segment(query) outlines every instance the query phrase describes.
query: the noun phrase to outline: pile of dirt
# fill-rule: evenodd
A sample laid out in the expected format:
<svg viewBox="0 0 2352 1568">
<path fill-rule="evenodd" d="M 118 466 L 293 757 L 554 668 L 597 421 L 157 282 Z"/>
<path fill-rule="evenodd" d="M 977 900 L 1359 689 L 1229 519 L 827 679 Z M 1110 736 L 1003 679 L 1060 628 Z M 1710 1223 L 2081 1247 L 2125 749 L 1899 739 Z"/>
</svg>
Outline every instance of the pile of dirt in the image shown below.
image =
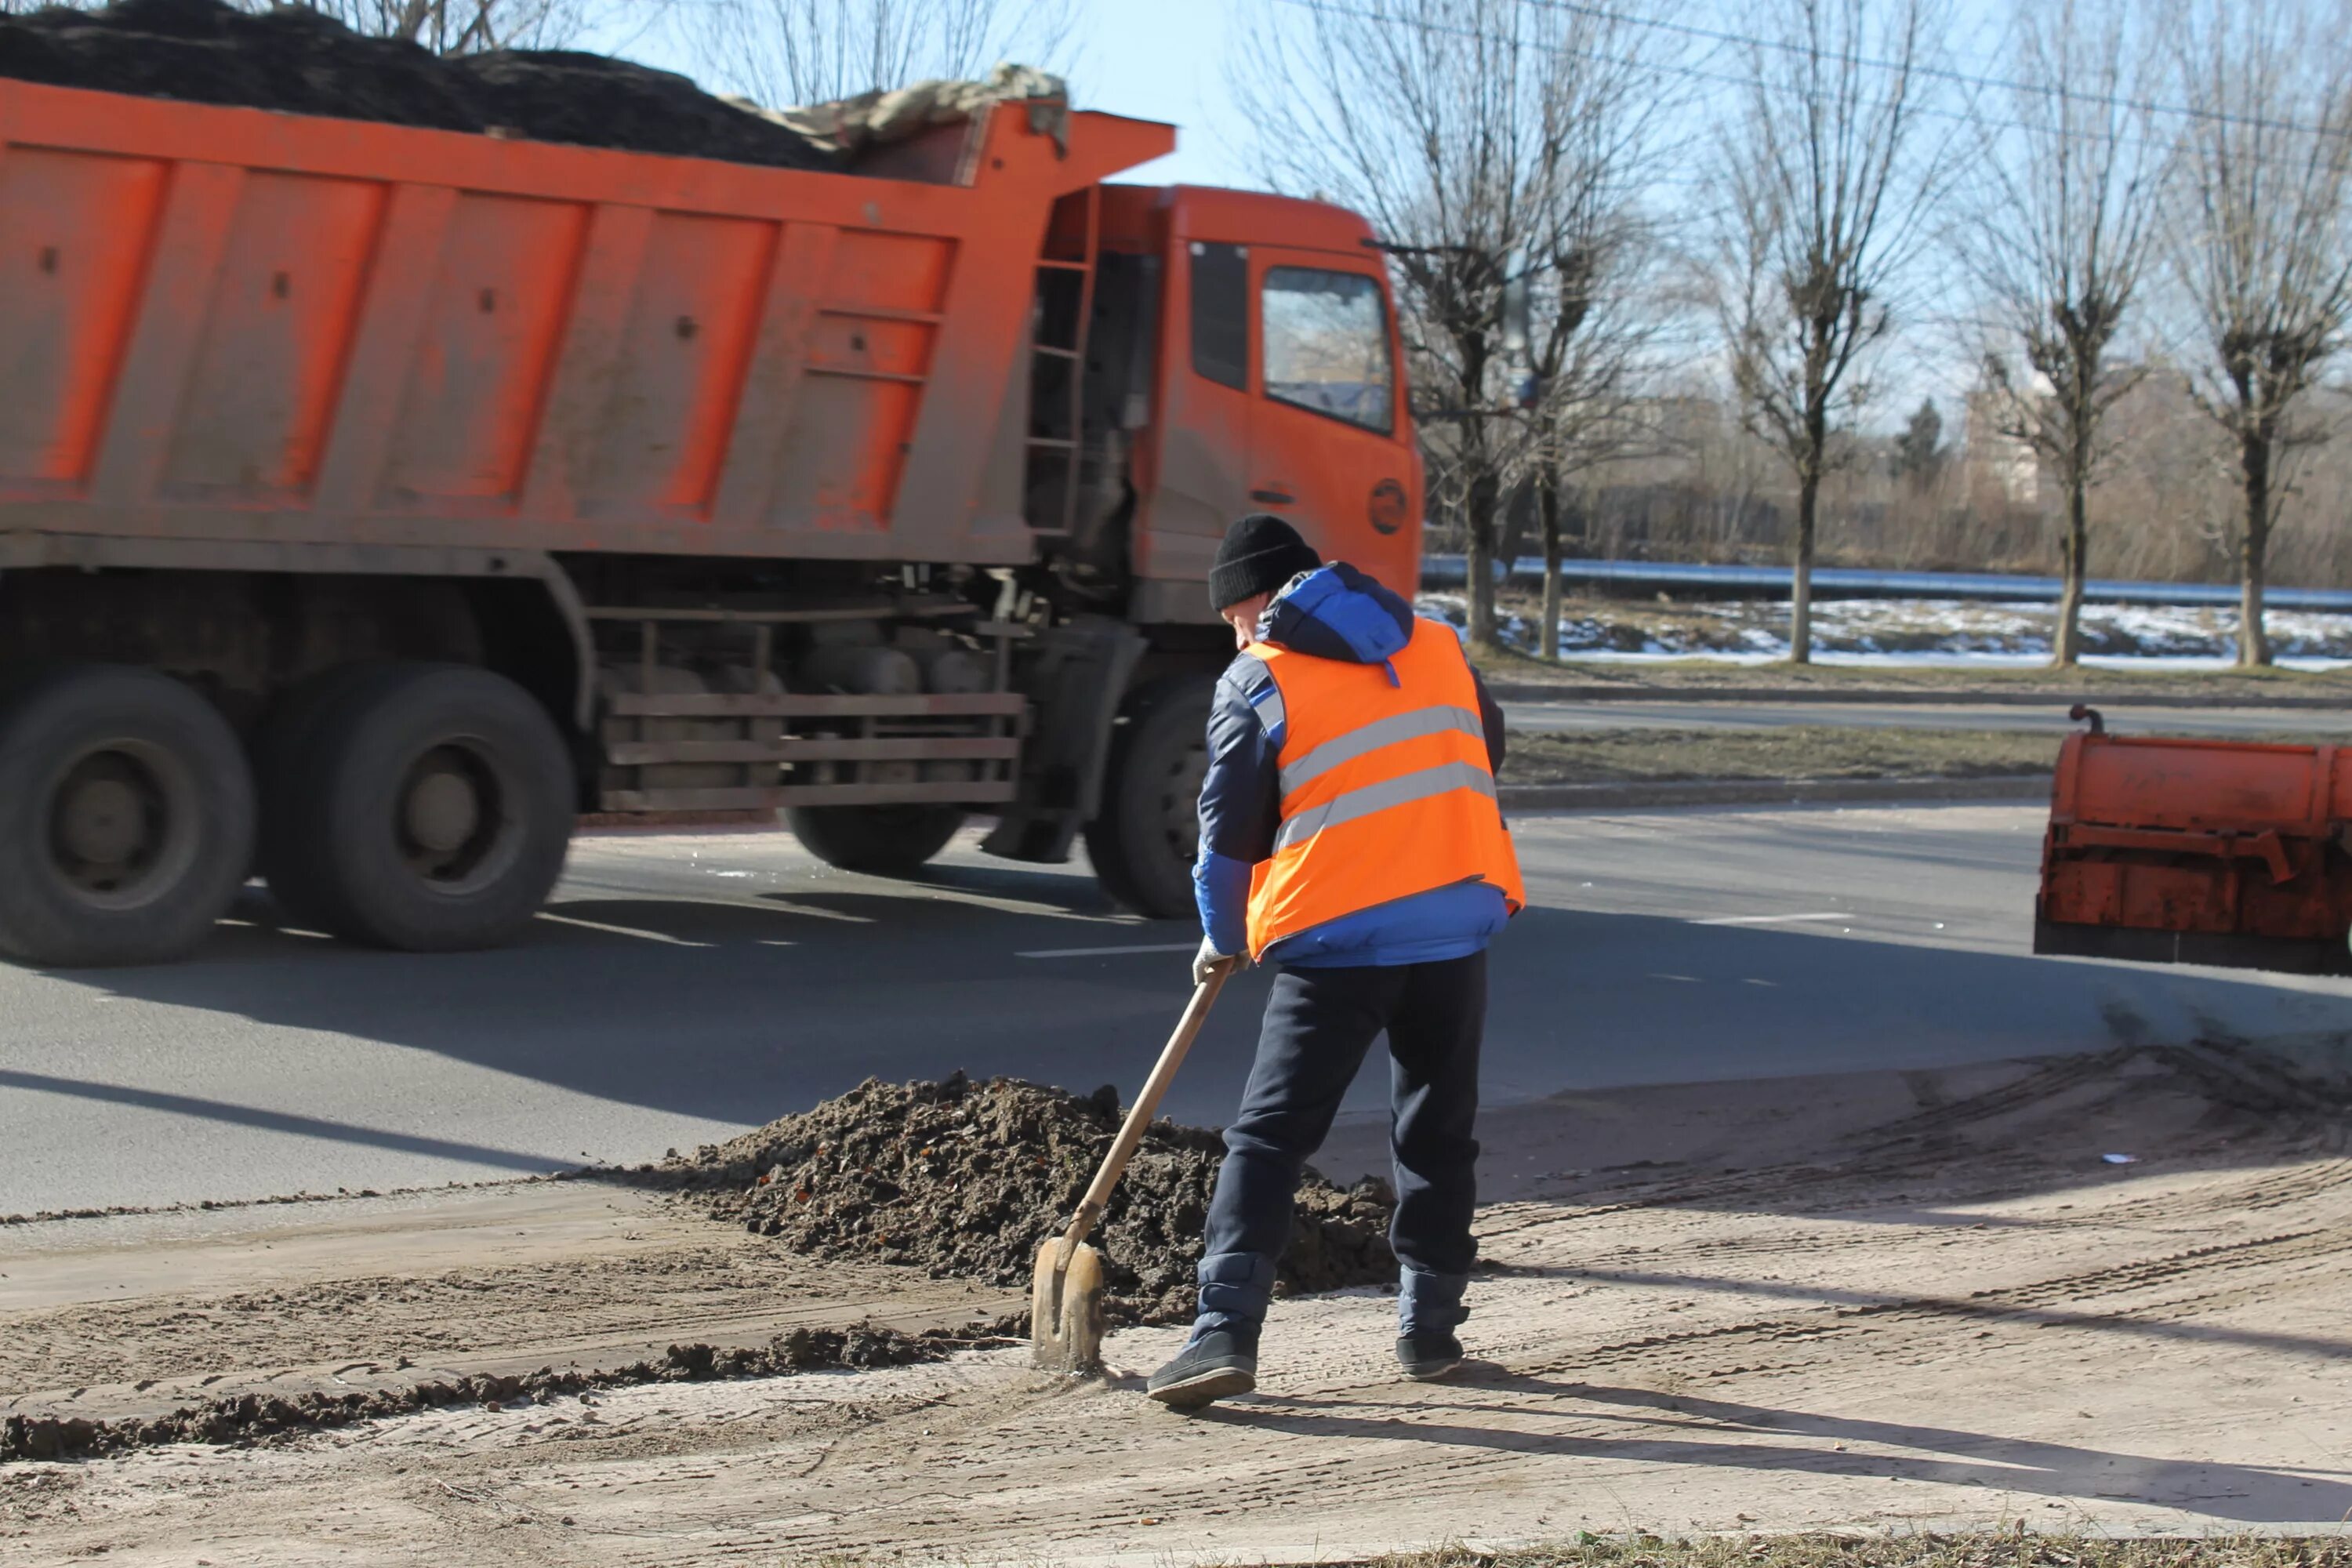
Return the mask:
<svg viewBox="0 0 2352 1568">
<path fill-rule="evenodd" d="M 365 37 L 315 11 L 289 5 L 252 15 L 216 0 L 119 0 L 94 13 L 54 7 L 0 20 L 0 76 L 52 85 L 788 168 L 836 168 L 838 156 L 788 125 L 745 112 L 677 75 L 598 56 L 569 52 L 506 50 L 444 58 L 414 43 Z"/>
<path fill-rule="evenodd" d="M 1107 1087 L 1086 1098 L 1007 1078 L 975 1084 L 960 1073 L 943 1081 L 888 1085 L 871 1079 L 839 1099 L 651 1170 L 653 1178 L 707 1197 L 711 1215 L 816 1256 L 902 1264 L 1013 1287 L 1028 1282 L 1039 1246 L 1066 1224 L 1122 1121 L 1116 1090 Z M 1192 1313 L 1193 1272 L 1222 1143 L 1216 1132 L 1160 1121 L 1150 1126 L 1093 1238 L 1106 1257 L 1107 1310 L 1112 1321 L 1185 1321 Z M 1309 1170 L 1300 1189 L 1291 1242 L 1281 1265 L 1276 1290 L 1297 1294 L 1394 1282 L 1396 1265 L 1385 1237 L 1394 1194 L 1376 1179 L 1342 1190 Z"/>
<path fill-rule="evenodd" d="M 915 1334 L 863 1324 L 845 1330 L 794 1329 L 762 1348 L 718 1348 L 706 1343 L 671 1345 L 662 1358 L 600 1371 L 543 1369 L 525 1374 L 471 1374 L 373 1391 L 288 1395 L 246 1393 L 178 1409 L 159 1417 L 103 1420 L 77 1416 L 12 1415 L 0 1419 L 0 1462 L 81 1458 L 169 1442 L 248 1447 L 296 1434 L 453 1405 L 479 1405 L 492 1411 L 609 1388 L 662 1382 L 698 1382 L 843 1369 L 867 1370 L 940 1360 L 972 1342 L 936 1331 Z"/>
</svg>

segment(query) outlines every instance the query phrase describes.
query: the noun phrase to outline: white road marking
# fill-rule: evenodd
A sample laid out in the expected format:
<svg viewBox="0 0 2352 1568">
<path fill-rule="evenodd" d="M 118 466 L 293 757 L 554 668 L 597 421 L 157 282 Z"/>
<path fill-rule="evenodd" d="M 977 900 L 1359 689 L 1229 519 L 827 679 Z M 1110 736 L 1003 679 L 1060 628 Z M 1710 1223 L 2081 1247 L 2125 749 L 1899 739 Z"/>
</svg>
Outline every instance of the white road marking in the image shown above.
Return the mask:
<svg viewBox="0 0 2352 1568">
<path fill-rule="evenodd" d="M 1689 923 L 1701 926 L 1726 926 L 1756 925 L 1833 921 L 1850 918 L 1848 911 L 1816 911 L 1787 914 L 1717 917 L 1692 920 Z"/>
<path fill-rule="evenodd" d="M 1047 959 L 1181 952 L 1192 952 L 1198 949 L 1198 942 L 1168 944 L 1129 945 L 1018 952 L 1014 956 L 1026 959 Z"/>
<path fill-rule="evenodd" d="M 710 943 L 692 941 L 662 932 L 601 922 L 541 910 L 538 919 L 610 934 L 619 935 L 674 945 L 699 948 L 710 947 Z"/>
</svg>

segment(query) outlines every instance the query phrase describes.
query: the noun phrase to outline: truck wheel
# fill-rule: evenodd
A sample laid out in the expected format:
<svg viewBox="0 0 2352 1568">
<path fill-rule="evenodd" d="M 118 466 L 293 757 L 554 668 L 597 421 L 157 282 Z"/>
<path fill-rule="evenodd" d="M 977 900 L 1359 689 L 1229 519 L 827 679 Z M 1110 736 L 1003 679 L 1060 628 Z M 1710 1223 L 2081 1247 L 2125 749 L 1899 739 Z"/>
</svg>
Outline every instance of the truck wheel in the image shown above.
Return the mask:
<svg viewBox="0 0 2352 1568">
<path fill-rule="evenodd" d="M 252 776 L 238 740 L 213 705 L 183 683 L 149 671 L 115 665 L 59 667 L 20 688 L 0 710 L 0 952 L 35 963 L 63 966 L 151 963 L 179 956 L 196 944 L 228 907 L 251 862 L 255 812 Z"/>
<path fill-rule="evenodd" d="M 394 664 L 340 672 L 296 697 L 268 742 L 264 866 L 289 914 L 347 939 L 412 952 L 490 947 L 510 938 L 535 915 L 562 870 L 572 827 L 575 793 L 569 758 L 554 725 L 536 701 L 504 677 L 467 666 Z"/>
<path fill-rule="evenodd" d="M 367 693 L 403 668 L 380 662 L 341 666 L 301 683 L 277 701 L 259 730 L 254 752 L 260 799 L 257 869 L 289 924 L 311 931 L 331 931 L 339 924 L 330 859 L 307 850 L 302 840 L 313 819 L 304 804 L 318 802 L 325 786 L 316 776 L 320 738 L 328 721 L 369 699 Z"/>
<path fill-rule="evenodd" d="M 812 854 L 829 865 L 846 870 L 886 876 L 906 876 L 914 872 L 941 851 L 964 822 L 965 813 L 959 807 L 908 804 L 893 805 L 788 807 L 785 819 L 793 833 Z"/>
<path fill-rule="evenodd" d="M 1084 828 L 1087 848 L 1102 886 L 1120 905 L 1154 919 L 1179 919 L 1195 910 L 1192 867 L 1198 847 L 1197 799 L 1207 765 L 1206 725 L 1215 682 L 1213 676 L 1183 676 L 1152 683 L 1131 696 L 1112 742 L 1100 814 Z"/>
</svg>

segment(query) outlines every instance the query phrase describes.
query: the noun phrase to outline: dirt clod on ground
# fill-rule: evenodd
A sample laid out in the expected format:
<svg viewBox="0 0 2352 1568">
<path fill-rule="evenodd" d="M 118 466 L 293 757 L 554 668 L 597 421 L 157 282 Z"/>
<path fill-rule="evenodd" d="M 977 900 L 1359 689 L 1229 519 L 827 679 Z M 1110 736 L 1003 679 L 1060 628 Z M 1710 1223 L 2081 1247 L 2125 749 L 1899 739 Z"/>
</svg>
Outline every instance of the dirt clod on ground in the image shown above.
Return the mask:
<svg viewBox="0 0 2352 1568">
<path fill-rule="evenodd" d="M 284 1436 L 455 1405 L 477 1405 L 494 1410 L 612 1387 L 656 1383 L 774 1376 L 817 1370 L 867 1370 L 940 1360 L 972 1341 L 935 1331 L 919 1335 L 866 1325 L 838 1331 L 796 1328 L 763 1347 L 718 1348 L 706 1343 L 671 1345 L 662 1358 L 597 1371 L 544 1369 L 523 1374 L 476 1374 L 427 1380 L 397 1388 L 335 1394 L 314 1392 L 286 1395 L 248 1392 L 181 1408 L 158 1417 L 99 1420 L 79 1416 L 11 1415 L 0 1419 L 0 1461 L 65 1459 L 116 1453 L 148 1445 L 193 1442 L 231 1446 L 261 1444 Z"/>
<path fill-rule="evenodd" d="M 933 1273 L 1017 1286 L 1028 1281 L 1039 1246 L 1066 1224 L 1122 1121 L 1115 1090 L 1107 1087 L 1086 1098 L 1006 1078 L 975 1083 L 958 1074 L 943 1081 L 890 1085 L 871 1079 L 838 1099 L 652 1170 L 653 1178 L 705 1194 L 712 1215 L 817 1256 L 912 1265 Z M 1152 1123 L 1115 1192 L 1094 1239 L 1105 1257 L 1111 1321 L 1179 1321 L 1191 1317 L 1194 1268 L 1223 1142 L 1216 1132 L 1162 1121 Z M 1394 1194 L 1373 1178 L 1342 1190 L 1309 1170 L 1300 1188 L 1291 1241 L 1280 1266 L 1277 1292 L 1307 1293 L 1394 1282 L 1396 1265 L 1385 1236 Z"/>
<path fill-rule="evenodd" d="M 96 13 L 50 7 L 17 17 L 0 16 L 0 76 L 51 85 L 625 150 L 799 169 L 834 168 L 836 158 L 797 132 L 725 103 L 681 76 L 594 55 L 555 51 L 499 50 L 444 58 L 410 41 L 367 37 L 311 9 L 289 5 L 249 15 L 216 0 L 117 0 Z"/>
</svg>

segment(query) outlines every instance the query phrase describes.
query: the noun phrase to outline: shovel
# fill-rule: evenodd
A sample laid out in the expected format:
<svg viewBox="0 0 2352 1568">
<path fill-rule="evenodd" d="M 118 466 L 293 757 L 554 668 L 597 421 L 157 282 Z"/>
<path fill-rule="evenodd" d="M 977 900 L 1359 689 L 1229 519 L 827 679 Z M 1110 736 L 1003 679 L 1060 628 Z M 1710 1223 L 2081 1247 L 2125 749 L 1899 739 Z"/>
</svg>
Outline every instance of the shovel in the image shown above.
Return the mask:
<svg viewBox="0 0 2352 1568">
<path fill-rule="evenodd" d="M 1040 1368 L 1068 1373 L 1090 1372 L 1100 1368 L 1100 1344 L 1104 1331 L 1101 1306 L 1103 1281 L 1101 1254 L 1086 1242 L 1202 1025 L 1233 965 L 1225 963 L 1199 984 L 1066 1231 L 1042 1245 L 1034 1265 L 1032 1302 L 1033 1361 Z"/>
</svg>

